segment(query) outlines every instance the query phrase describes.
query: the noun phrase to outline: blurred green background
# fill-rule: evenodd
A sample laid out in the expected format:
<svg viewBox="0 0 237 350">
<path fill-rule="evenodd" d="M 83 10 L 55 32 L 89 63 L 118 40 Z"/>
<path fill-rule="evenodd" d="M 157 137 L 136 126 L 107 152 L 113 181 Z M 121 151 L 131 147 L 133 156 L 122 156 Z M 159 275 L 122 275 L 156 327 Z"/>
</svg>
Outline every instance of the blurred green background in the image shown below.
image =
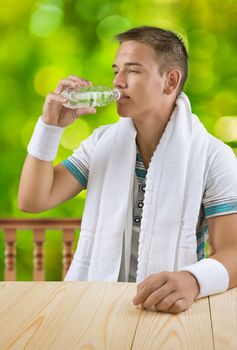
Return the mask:
<svg viewBox="0 0 237 350">
<path fill-rule="evenodd" d="M 118 44 L 113 39 L 114 35 L 135 26 L 146 25 L 158 26 L 175 31 L 182 36 L 190 54 L 190 74 L 184 90 L 191 100 L 193 112 L 197 114 L 210 133 L 232 146 L 237 155 L 237 101 L 236 97 L 237 85 L 237 0 L 218 1 L 214 0 L 203 1 L 180 0 L 83 0 L 22 1 L 10 0 L 1 3 L 0 20 L 1 43 L 0 48 L 0 114 L 1 118 L 0 129 L 1 164 L 0 185 L 0 217 L 21 217 L 25 218 L 56 217 L 81 217 L 85 198 L 85 191 L 71 200 L 52 210 L 39 214 L 22 213 L 17 206 L 17 194 L 20 174 L 26 154 L 26 148 L 37 120 L 41 113 L 46 94 L 55 89 L 59 80 L 71 73 L 91 80 L 95 84 L 112 86 L 113 73 L 111 68 Z M 98 126 L 117 121 L 116 106 L 112 104 L 106 107 L 98 108 L 96 115 L 84 116 L 66 130 L 62 138 L 57 158 L 55 164 L 68 157 L 75 148 Z M 45 246 L 46 280 L 61 280 L 61 240 L 62 236 L 59 231 L 46 232 L 47 238 Z M 17 236 L 17 280 L 32 280 L 32 234 L 28 231 L 20 231 Z M 4 252 L 3 235 L 0 230 L 0 279 L 4 279 Z M 75 238 L 77 242 L 79 232 L 76 232 Z"/>
</svg>

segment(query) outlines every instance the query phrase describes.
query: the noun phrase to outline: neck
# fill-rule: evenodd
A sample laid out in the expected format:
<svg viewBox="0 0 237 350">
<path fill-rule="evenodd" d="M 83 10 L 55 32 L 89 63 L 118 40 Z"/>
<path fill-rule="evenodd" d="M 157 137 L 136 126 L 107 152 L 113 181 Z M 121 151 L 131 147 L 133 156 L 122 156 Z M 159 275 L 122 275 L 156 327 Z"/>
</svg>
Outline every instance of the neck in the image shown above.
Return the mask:
<svg viewBox="0 0 237 350">
<path fill-rule="evenodd" d="M 133 119 L 137 132 L 136 140 L 139 148 L 144 149 L 148 152 L 153 153 L 155 150 L 160 140 L 169 120 L 172 113 L 174 109 L 175 103 L 168 107 L 170 108 L 163 109 L 161 114 L 148 114 L 144 116 L 139 116 L 139 118 L 135 118 Z"/>
</svg>

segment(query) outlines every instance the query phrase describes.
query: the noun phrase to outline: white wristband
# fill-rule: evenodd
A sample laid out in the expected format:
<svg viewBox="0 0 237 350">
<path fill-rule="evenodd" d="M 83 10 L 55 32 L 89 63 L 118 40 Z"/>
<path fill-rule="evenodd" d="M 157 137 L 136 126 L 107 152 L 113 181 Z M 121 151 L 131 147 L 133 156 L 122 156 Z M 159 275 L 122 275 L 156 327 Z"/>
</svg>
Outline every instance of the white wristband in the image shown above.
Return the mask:
<svg viewBox="0 0 237 350">
<path fill-rule="evenodd" d="M 200 288 L 200 292 L 198 298 L 223 292 L 227 290 L 229 285 L 229 275 L 224 265 L 215 259 L 209 258 L 205 258 L 196 263 L 183 268 L 179 271 L 187 271 L 191 273 L 195 276 L 198 281 Z"/>
<path fill-rule="evenodd" d="M 57 126 L 47 124 L 41 120 L 40 116 L 36 125 L 32 136 L 27 149 L 29 154 L 41 160 L 46 161 L 53 161 L 56 157 L 61 136 L 65 128 Z"/>
</svg>

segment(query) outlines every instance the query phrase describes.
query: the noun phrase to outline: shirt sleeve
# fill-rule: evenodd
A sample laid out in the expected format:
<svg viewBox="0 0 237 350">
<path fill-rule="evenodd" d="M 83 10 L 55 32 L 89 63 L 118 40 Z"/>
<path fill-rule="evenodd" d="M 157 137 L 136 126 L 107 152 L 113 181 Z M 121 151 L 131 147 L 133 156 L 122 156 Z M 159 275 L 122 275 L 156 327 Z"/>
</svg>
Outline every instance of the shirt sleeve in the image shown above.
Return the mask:
<svg viewBox="0 0 237 350">
<path fill-rule="evenodd" d="M 222 143 L 222 147 L 218 147 L 218 151 L 216 153 L 209 170 L 203 199 L 204 211 L 206 219 L 211 217 L 216 216 L 234 213 L 237 213 L 237 160 L 235 155 L 232 149 L 228 146 Z"/>
<path fill-rule="evenodd" d="M 98 128 L 94 130 L 94 131 L 88 138 L 81 142 L 80 146 L 74 150 L 72 155 L 67 158 L 67 159 L 62 161 L 61 164 L 80 182 L 84 189 L 86 189 L 88 180 L 91 160 L 92 155 L 97 142 L 110 125 L 106 125 Z"/>
</svg>

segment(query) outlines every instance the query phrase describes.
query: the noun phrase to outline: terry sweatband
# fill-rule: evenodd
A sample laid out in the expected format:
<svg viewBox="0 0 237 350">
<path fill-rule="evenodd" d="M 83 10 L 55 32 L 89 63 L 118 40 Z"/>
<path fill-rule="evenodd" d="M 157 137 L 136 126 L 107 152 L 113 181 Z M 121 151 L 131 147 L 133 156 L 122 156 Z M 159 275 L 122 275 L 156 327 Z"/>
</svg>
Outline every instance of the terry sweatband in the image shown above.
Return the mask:
<svg viewBox="0 0 237 350">
<path fill-rule="evenodd" d="M 229 275 L 224 265 L 215 259 L 209 258 L 205 258 L 193 264 L 183 268 L 179 271 L 187 271 L 191 273 L 195 276 L 198 281 L 200 288 L 200 292 L 198 298 L 207 296 L 223 292 L 227 290 L 229 285 Z"/>
<path fill-rule="evenodd" d="M 53 161 L 56 157 L 61 136 L 65 128 L 66 127 L 61 127 L 47 124 L 41 120 L 40 116 L 37 122 L 32 136 L 27 149 L 28 153 L 36 158 L 40 160 L 47 161 Z"/>
</svg>

